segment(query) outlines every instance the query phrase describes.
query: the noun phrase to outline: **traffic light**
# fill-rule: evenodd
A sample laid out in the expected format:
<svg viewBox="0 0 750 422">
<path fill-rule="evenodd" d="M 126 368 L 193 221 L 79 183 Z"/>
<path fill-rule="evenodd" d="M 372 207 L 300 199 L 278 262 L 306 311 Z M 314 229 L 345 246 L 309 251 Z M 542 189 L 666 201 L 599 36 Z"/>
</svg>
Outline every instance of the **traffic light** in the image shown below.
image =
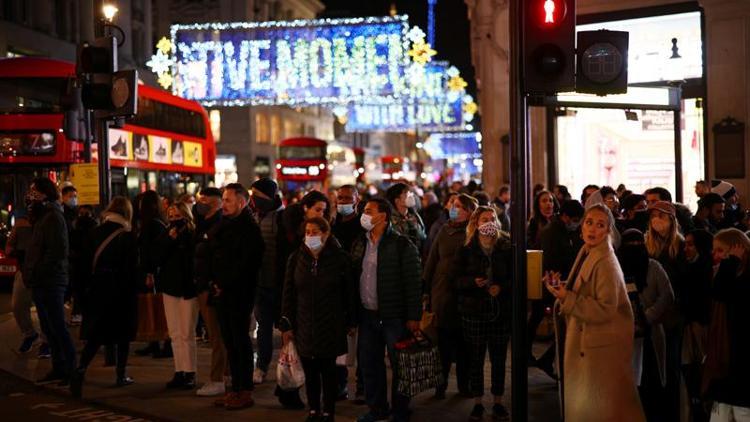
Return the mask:
<svg viewBox="0 0 750 422">
<path fill-rule="evenodd" d="M 136 114 L 137 108 L 137 70 L 118 71 L 117 54 L 117 39 L 111 35 L 95 39 L 92 43 L 83 43 L 79 48 L 76 70 L 81 82 L 81 98 L 84 108 L 97 111 L 97 117 L 107 117 L 130 116 Z"/>
<path fill-rule="evenodd" d="M 577 68 L 576 91 L 582 93 L 591 93 L 599 95 L 627 93 L 627 56 L 629 44 L 629 32 L 602 30 L 597 31 L 583 31 L 578 33 L 577 50 Z"/>
<path fill-rule="evenodd" d="M 576 19 L 575 0 L 524 0 L 524 82 L 525 92 L 529 94 L 553 94 L 557 92 L 572 91 L 575 87 L 575 35 Z"/>
</svg>

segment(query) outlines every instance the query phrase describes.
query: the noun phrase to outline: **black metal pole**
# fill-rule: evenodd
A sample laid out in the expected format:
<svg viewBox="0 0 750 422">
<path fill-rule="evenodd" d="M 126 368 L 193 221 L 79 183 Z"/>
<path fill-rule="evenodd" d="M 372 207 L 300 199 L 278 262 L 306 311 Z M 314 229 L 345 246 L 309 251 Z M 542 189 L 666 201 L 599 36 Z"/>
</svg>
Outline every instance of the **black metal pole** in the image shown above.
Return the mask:
<svg viewBox="0 0 750 422">
<path fill-rule="evenodd" d="M 525 422 L 528 418 L 527 321 L 526 248 L 526 212 L 528 200 L 527 176 L 528 168 L 527 113 L 526 102 L 522 82 L 523 13 L 522 0 L 511 0 L 509 6 L 510 52 L 510 130 L 511 154 L 510 173 L 512 199 L 511 204 L 511 232 L 514 275 L 515 282 L 512 297 L 512 364 L 511 371 L 512 403 L 512 419 L 517 422 Z"/>
<path fill-rule="evenodd" d="M 99 189 L 100 197 L 100 206 L 103 208 L 107 206 L 111 198 L 111 189 L 110 166 L 108 140 L 109 121 L 103 118 L 95 118 L 98 152 Z"/>
</svg>

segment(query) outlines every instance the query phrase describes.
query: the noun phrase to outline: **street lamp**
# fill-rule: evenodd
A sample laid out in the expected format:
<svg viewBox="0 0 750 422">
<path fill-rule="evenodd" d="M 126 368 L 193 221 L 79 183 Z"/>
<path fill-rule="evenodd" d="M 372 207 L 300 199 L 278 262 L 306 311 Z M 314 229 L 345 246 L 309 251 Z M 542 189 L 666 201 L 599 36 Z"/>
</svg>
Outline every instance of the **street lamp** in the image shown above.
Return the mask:
<svg viewBox="0 0 750 422">
<path fill-rule="evenodd" d="M 114 17 L 117 13 L 119 10 L 115 5 L 111 4 L 107 3 L 109 4 L 104 4 L 102 7 L 102 12 L 105 19 L 106 20 L 110 23 L 113 21 Z"/>
</svg>

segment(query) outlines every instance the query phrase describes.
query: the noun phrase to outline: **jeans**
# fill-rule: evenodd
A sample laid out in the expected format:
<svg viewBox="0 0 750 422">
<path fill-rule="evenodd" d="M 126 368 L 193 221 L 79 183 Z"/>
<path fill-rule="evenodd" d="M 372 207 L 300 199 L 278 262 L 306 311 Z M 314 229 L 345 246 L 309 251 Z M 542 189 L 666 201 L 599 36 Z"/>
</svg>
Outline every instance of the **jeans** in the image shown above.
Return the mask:
<svg viewBox="0 0 750 422">
<path fill-rule="evenodd" d="M 373 413 L 384 414 L 388 412 L 387 389 L 387 377 L 383 354 L 386 347 L 394 375 L 391 384 L 391 393 L 394 421 L 409 420 L 409 397 L 399 394 L 397 390 L 397 360 L 395 356 L 395 343 L 402 339 L 406 333 L 405 322 L 401 320 L 380 320 L 376 312 L 364 310 L 359 329 L 360 355 L 361 361 L 359 362 L 364 379 L 365 393 L 366 402 Z"/>
<path fill-rule="evenodd" d="M 279 309 L 277 289 L 260 286 L 258 286 L 254 313 L 258 326 L 257 336 L 258 358 L 256 367 L 267 373 L 272 358 L 273 348 L 273 330 L 275 319 Z"/>
<path fill-rule="evenodd" d="M 216 308 L 221 332 L 227 353 L 232 379 L 232 388 L 233 392 L 250 391 L 254 389 L 252 378 L 253 358 L 253 349 L 249 334 L 250 316 L 252 309 L 251 303 L 244 303 L 240 300 L 224 299 L 219 298 Z"/>
<path fill-rule="evenodd" d="M 177 297 L 166 294 L 163 294 L 163 301 L 168 330 L 172 345 L 174 360 L 175 372 L 190 372 L 195 373 L 197 369 L 197 345 L 195 335 L 195 327 L 197 322 L 198 310 L 197 298 L 186 299 L 181 297 Z"/>
<path fill-rule="evenodd" d="M 53 369 L 57 373 L 69 376 L 76 367 L 76 351 L 65 321 L 64 304 L 66 286 L 56 286 L 52 287 L 33 287 L 32 292 L 33 299 L 36 306 L 41 328 L 47 339 L 51 353 Z"/>
<path fill-rule="evenodd" d="M 305 375 L 305 384 L 309 408 L 312 411 L 320 412 L 321 382 L 322 379 L 323 406 L 323 412 L 333 415 L 335 412 L 335 404 L 337 396 L 337 373 L 336 358 L 311 358 L 301 357 L 301 360 Z"/>
</svg>

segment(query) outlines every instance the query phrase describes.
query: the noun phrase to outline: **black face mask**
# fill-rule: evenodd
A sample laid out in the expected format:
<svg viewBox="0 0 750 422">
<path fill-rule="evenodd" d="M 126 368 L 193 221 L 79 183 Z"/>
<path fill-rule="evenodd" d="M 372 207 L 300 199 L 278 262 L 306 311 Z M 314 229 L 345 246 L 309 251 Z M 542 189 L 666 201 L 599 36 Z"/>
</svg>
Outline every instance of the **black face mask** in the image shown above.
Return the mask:
<svg viewBox="0 0 750 422">
<path fill-rule="evenodd" d="M 178 220 L 174 220 L 170 222 L 170 225 L 175 228 L 178 229 L 183 229 L 181 228 L 185 227 L 186 223 L 184 219 L 180 219 Z"/>
<path fill-rule="evenodd" d="M 273 200 L 260 197 L 254 196 L 253 201 L 257 210 L 261 212 L 269 212 L 275 209 L 275 205 Z"/>
</svg>

